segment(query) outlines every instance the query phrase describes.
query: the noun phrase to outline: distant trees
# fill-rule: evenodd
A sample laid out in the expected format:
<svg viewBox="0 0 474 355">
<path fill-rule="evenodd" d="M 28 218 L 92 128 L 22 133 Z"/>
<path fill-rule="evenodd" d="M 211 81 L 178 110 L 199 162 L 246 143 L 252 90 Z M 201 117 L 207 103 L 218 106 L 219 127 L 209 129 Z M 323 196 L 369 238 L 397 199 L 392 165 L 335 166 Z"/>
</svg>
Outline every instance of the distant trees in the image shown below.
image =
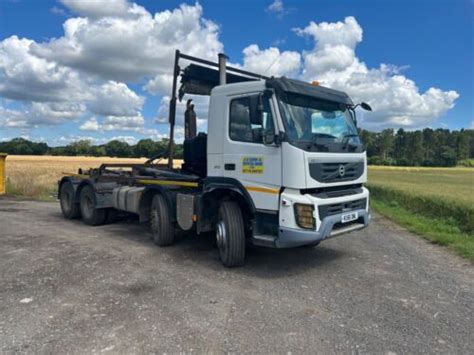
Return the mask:
<svg viewBox="0 0 474 355">
<path fill-rule="evenodd" d="M 473 165 L 473 161 L 467 159 L 474 159 L 474 130 L 451 131 L 446 129 L 434 129 L 427 128 L 419 131 L 411 131 L 387 129 L 380 132 L 372 132 L 360 129 L 360 136 L 367 149 L 369 164 L 384 165 L 415 166 L 453 166 L 462 161 L 465 165 Z M 56 147 L 50 147 L 45 143 L 37 143 L 21 138 L 16 138 L 6 142 L 0 142 L 0 152 L 19 155 L 45 155 L 43 154 L 73 156 L 78 155 L 128 157 L 150 157 L 161 154 L 166 157 L 169 139 L 164 139 L 157 141 L 150 139 L 142 139 L 134 145 L 130 145 L 122 141 L 114 140 L 102 145 L 94 145 L 88 140 L 79 140 L 66 146 Z M 179 159 L 183 156 L 183 144 L 175 144 L 175 157 Z"/>
<path fill-rule="evenodd" d="M 105 152 L 107 156 L 114 157 L 128 157 L 132 156 L 132 152 L 133 150 L 128 143 L 121 141 L 117 140 L 113 140 L 104 145 Z"/>
<path fill-rule="evenodd" d="M 32 142 L 23 138 L 15 138 L 10 141 L 4 142 L 0 142 L 0 152 L 18 155 L 42 155 L 46 154 L 49 149 L 48 145 L 45 143 L 40 143 Z"/>
<path fill-rule="evenodd" d="M 418 166 L 455 166 L 459 161 L 474 158 L 474 130 L 468 130 L 452 131 L 445 129 L 438 129 L 424 128 L 426 129 L 415 131 L 407 131 L 400 129 L 396 132 L 390 128 L 377 133 L 364 130 L 360 130 L 361 137 L 367 148 L 367 152 L 370 164 L 383 165 Z"/>
<path fill-rule="evenodd" d="M 45 143 L 37 143 L 21 138 L 15 138 L 10 141 L 4 142 L 0 142 L 0 152 L 16 155 L 46 155 L 44 154 L 59 156 L 91 156 L 134 157 L 138 158 L 143 157 L 149 157 L 161 154 L 165 157 L 168 147 L 169 139 L 163 139 L 160 141 L 154 141 L 151 139 L 145 139 L 141 140 L 135 145 L 130 145 L 125 142 L 117 140 L 113 140 L 103 145 L 92 145 L 91 140 L 81 140 L 73 142 L 66 146 L 50 147 Z M 179 159 L 182 158 L 182 144 L 176 144 L 174 156 Z"/>
</svg>

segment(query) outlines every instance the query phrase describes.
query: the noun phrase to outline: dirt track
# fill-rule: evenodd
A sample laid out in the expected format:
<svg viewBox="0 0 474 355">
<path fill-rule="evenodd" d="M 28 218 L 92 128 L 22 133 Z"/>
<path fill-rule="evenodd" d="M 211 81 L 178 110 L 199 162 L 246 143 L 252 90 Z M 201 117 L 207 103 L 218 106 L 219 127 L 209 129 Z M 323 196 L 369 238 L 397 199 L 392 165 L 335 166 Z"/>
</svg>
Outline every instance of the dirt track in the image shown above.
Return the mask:
<svg viewBox="0 0 474 355">
<path fill-rule="evenodd" d="M 131 220 L 99 227 L 87 227 L 80 221 L 62 220 L 58 204 L 0 198 L 0 351 L 71 353 L 107 352 L 115 353 L 196 351 L 277 352 L 394 352 L 398 353 L 443 352 L 474 353 L 474 269 L 470 263 L 459 258 L 443 248 L 431 245 L 381 217 L 376 215 L 368 229 L 327 241 L 314 249 L 302 248 L 290 250 L 250 250 L 246 267 L 229 270 L 221 266 L 211 238 L 188 237 L 172 247 L 160 249 L 150 242 L 148 229 Z"/>
</svg>

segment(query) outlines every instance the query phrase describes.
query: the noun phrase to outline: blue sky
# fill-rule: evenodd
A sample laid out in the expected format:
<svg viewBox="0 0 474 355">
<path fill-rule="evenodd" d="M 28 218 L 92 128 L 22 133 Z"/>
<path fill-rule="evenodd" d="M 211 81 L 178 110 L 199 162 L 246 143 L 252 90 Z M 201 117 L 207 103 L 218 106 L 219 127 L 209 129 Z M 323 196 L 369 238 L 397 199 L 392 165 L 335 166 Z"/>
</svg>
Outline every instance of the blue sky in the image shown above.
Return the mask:
<svg viewBox="0 0 474 355">
<path fill-rule="evenodd" d="M 167 76 L 172 50 L 176 48 L 191 51 L 211 59 L 222 48 L 229 56 L 232 63 L 267 74 L 294 76 L 304 80 L 320 79 L 325 85 L 348 91 L 353 98 L 369 101 L 376 111 L 360 120 L 363 128 L 378 130 L 388 127 L 413 129 L 427 127 L 468 128 L 474 125 L 473 90 L 473 68 L 474 6 L 472 0 L 363 1 L 202 1 L 198 3 L 178 1 L 143 1 L 127 2 L 123 0 L 102 1 L 99 7 L 75 0 L 51 1 L 0 0 L 0 139 L 24 136 L 55 145 L 86 137 L 99 143 L 118 136 L 130 142 L 148 136 L 159 139 L 167 133 L 167 125 L 159 122 L 166 116 L 165 96 L 169 94 Z M 124 41 L 143 43 L 143 52 L 130 57 L 130 48 L 140 52 L 132 43 L 120 44 L 120 38 L 102 36 L 102 43 L 90 40 L 106 25 L 135 28 Z M 87 18 L 87 24 L 79 24 L 80 35 L 63 39 L 65 20 L 79 17 Z M 201 128 L 205 130 L 205 100 L 198 101 Z M 131 68 L 120 69 L 135 59 L 141 68 L 138 74 Z M 110 68 L 96 69 L 95 65 L 101 61 L 112 63 Z M 170 19 L 149 22 L 156 13 Z M 86 48 L 70 55 L 71 48 Z M 133 9 L 133 2 L 142 8 L 137 13 Z M 149 23 L 157 29 L 148 32 Z M 156 35 L 149 44 L 148 39 Z"/>
</svg>

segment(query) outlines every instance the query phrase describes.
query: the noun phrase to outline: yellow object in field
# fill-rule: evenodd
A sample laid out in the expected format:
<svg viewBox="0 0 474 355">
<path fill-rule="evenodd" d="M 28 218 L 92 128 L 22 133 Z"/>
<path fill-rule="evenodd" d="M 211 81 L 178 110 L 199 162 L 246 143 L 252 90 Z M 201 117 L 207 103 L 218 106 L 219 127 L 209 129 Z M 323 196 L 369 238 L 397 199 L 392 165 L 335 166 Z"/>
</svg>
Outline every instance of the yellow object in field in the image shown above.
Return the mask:
<svg viewBox="0 0 474 355">
<path fill-rule="evenodd" d="M 7 154 L 1 153 L 0 154 L 0 195 L 5 194 L 6 190 L 6 174 L 5 170 L 6 162 L 6 158 Z"/>
</svg>

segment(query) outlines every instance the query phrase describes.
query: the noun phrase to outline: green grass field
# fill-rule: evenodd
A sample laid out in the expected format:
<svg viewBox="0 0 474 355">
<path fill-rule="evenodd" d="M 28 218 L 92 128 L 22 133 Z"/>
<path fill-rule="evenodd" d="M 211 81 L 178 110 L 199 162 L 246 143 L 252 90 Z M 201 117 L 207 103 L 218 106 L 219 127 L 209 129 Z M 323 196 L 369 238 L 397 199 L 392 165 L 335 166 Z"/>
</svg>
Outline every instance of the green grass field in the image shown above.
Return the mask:
<svg viewBox="0 0 474 355">
<path fill-rule="evenodd" d="M 413 193 L 417 195 L 430 196 L 434 198 L 442 198 L 457 203 L 463 203 L 474 207 L 474 169 L 470 168 L 431 168 L 383 167 L 375 166 L 369 168 L 369 184 L 374 185 L 388 187 L 402 190 L 409 193 Z"/>
<path fill-rule="evenodd" d="M 460 254 L 474 261 L 474 168 L 420 168 L 380 167 L 369 167 L 369 186 L 373 200 L 372 207 L 376 210 L 429 240 L 438 244 L 450 246 Z"/>
</svg>

